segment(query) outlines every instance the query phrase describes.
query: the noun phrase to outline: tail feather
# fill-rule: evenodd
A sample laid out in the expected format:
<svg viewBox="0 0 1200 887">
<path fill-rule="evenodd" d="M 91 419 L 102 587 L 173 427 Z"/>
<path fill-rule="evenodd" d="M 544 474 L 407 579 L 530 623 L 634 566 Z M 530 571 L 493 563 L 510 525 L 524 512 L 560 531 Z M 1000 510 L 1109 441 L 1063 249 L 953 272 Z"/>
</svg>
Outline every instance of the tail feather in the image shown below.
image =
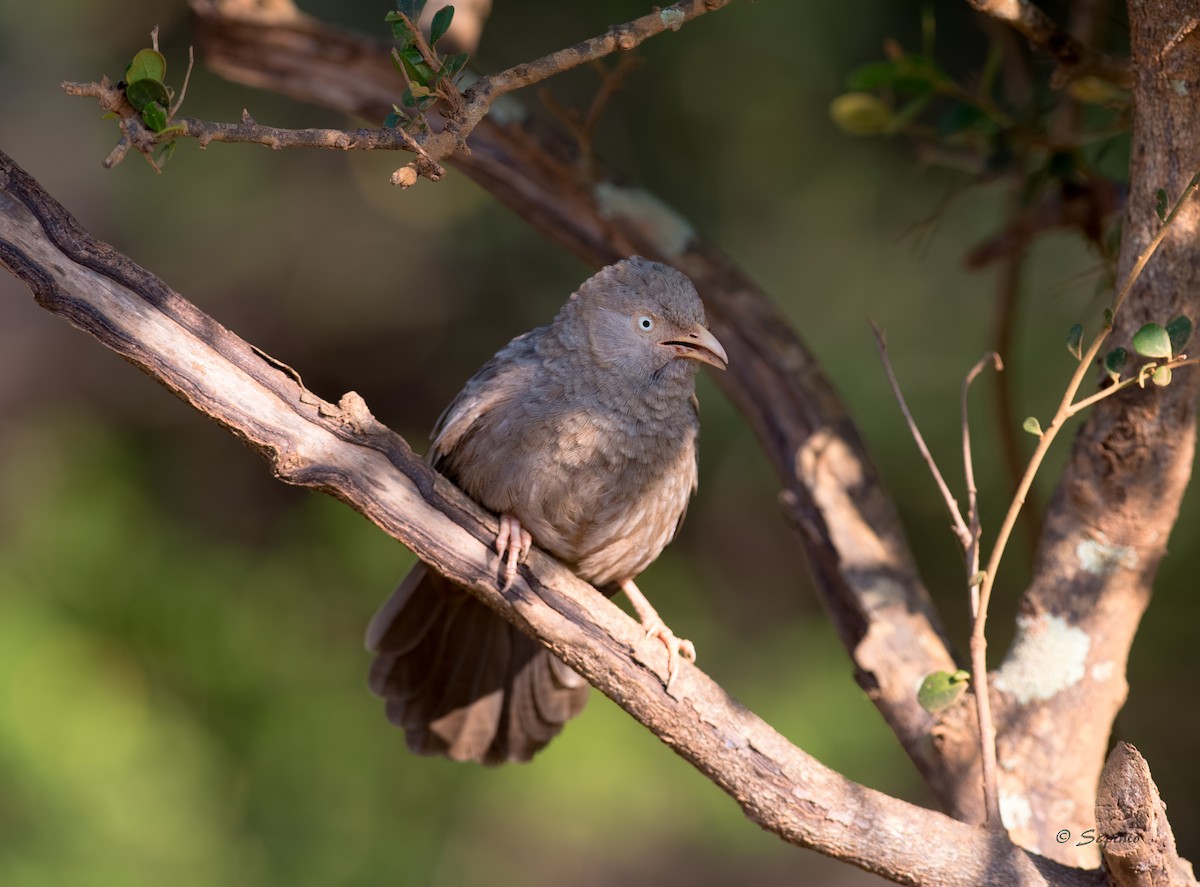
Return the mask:
<svg viewBox="0 0 1200 887">
<path fill-rule="evenodd" d="M 564 723 L 582 710 L 588 695 L 588 684 L 566 665 L 502 619 L 475 598 L 422 564 L 417 564 L 375 616 L 367 632 L 367 647 L 377 654 L 370 671 L 370 690 L 385 700 L 388 720 L 405 730 L 408 745 L 415 753 L 444 755 L 455 760 L 472 760 L 488 764 L 528 760 L 560 731 Z"/>
</svg>

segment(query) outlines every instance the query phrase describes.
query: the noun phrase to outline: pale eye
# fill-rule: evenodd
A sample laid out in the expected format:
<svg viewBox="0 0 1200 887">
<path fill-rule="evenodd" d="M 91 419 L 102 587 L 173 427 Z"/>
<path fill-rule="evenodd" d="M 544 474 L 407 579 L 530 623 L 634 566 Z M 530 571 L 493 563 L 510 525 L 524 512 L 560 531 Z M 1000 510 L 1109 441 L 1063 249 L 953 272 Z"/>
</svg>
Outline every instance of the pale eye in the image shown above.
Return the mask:
<svg viewBox="0 0 1200 887">
<path fill-rule="evenodd" d="M 653 318 L 647 315 L 641 315 L 636 318 L 635 323 L 636 328 L 643 332 L 651 332 L 654 328 L 654 322 Z"/>
</svg>

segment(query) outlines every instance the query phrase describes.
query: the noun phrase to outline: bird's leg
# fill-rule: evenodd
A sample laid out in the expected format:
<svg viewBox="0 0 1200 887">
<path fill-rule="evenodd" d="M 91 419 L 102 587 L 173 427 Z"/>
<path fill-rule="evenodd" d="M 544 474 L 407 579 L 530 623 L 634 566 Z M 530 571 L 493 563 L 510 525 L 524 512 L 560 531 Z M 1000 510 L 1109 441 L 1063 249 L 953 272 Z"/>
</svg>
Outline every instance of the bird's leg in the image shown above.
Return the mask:
<svg viewBox="0 0 1200 887">
<path fill-rule="evenodd" d="M 504 583 L 500 591 L 505 591 L 510 588 L 515 578 L 518 563 L 524 562 L 532 545 L 532 537 L 521 525 L 515 516 L 502 513 L 496 543 L 496 550 L 502 560 L 507 556 L 504 572 Z"/>
<path fill-rule="evenodd" d="M 680 656 L 692 662 L 696 661 L 695 648 L 691 641 L 679 638 L 667 627 L 648 600 L 638 588 L 631 578 L 621 582 L 620 587 L 633 606 L 646 633 L 645 637 L 657 637 L 666 645 L 668 653 L 668 676 L 665 688 L 669 690 L 678 672 Z"/>
</svg>

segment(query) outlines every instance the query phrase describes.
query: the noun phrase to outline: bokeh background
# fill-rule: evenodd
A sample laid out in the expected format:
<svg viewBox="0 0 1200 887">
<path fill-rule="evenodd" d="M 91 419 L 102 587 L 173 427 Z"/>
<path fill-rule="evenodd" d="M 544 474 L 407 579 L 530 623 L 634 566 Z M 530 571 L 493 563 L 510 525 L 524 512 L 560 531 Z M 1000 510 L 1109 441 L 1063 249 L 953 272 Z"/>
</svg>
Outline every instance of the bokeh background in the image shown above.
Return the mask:
<svg viewBox="0 0 1200 887">
<path fill-rule="evenodd" d="M 366 689 L 362 629 L 413 556 L 333 499 L 273 482 L 257 457 L 103 348 L 38 307 L 11 276 L 0 279 L 0 885 L 338 885 L 875 884 L 879 880 L 785 845 L 745 820 L 733 803 L 600 695 L 532 765 L 489 770 L 412 757 Z M 126 252 L 242 336 L 292 366 L 327 400 L 356 389 L 377 415 L 421 448 L 437 415 L 474 369 L 512 336 L 547 320 L 589 269 L 541 238 L 460 174 L 401 193 L 385 183 L 398 158 L 183 143 L 162 177 L 135 156 L 110 172 L 100 168 L 117 132 L 91 102 L 64 96 L 59 81 L 117 77 L 158 24 L 173 84 L 181 80 L 191 29 L 183 0 L 0 1 L 0 144 L 96 235 Z M 901 142 L 851 139 L 831 126 L 826 108 L 852 68 L 879 57 L 885 37 L 915 47 L 923 8 L 937 20 L 939 60 L 953 71 L 977 69 L 987 45 L 966 3 L 860 0 L 830 5 L 765 0 L 737 4 L 644 45 L 644 64 L 610 106 L 597 136 L 601 155 L 676 206 L 765 286 L 820 358 L 859 424 L 901 509 L 925 576 L 965 647 L 960 554 L 883 379 L 866 321 L 887 328 L 894 361 L 931 446 L 956 475 L 958 383 L 990 338 L 995 276 L 964 269 L 963 253 L 998 226 L 1005 189 L 979 187 L 942 206 L 953 175 L 918 166 Z M 852 679 L 850 665 L 812 594 L 798 545 L 776 506 L 777 485 L 751 434 L 708 379 L 702 378 L 702 483 L 682 535 L 640 583 L 672 626 L 698 644 L 701 667 L 795 742 L 853 780 L 926 804 L 912 767 Z M 1189 496 L 1131 661 L 1131 697 L 1115 731 L 1147 755 L 1187 855 L 1199 857 L 1196 682 L 1196 495 Z M 1006 371 L 1021 413 L 1047 415 L 1072 366 L 1061 344 L 1067 326 L 1097 314 L 1097 259 L 1073 237 L 1051 235 L 1034 248 L 1020 301 L 1018 362 Z M 571 43 L 646 11 L 636 0 L 575 4 L 499 0 L 474 63 L 490 71 Z M 235 121 L 244 106 L 263 124 L 347 126 L 344 117 L 219 81 L 199 65 L 183 113 Z M 988 387 L 981 385 L 975 418 L 986 525 L 995 527 L 1007 490 Z M 1014 600 L 1028 575 L 1028 544 L 1014 545 L 994 603 L 993 659 L 1003 655 Z M 301 2 L 325 19 L 384 37 L 387 2 Z M 547 84 L 561 104 L 587 105 L 597 81 L 587 70 Z M 1037 487 L 1041 504 L 1066 451 L 1063 445 Z"/>
</svg>

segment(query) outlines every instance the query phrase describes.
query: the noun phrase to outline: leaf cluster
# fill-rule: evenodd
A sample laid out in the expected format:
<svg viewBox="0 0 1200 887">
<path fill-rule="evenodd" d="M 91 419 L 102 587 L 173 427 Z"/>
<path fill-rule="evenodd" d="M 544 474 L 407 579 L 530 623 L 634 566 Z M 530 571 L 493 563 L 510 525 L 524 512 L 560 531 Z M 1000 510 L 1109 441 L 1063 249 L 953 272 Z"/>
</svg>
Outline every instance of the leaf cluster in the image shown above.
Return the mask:
<svg viewBox="0 0 1200 887">
<path fill-rule="evenodd" d="M 436 51 L 436 45 L 448 31 L 453 19 L 454 6 L 441 7 L 432 18 L 428 41 L 417 24 L 427 0 L 397 0 L 397 8 L 385 16 L 399 45 L 392 52 L 393 62 L 409 84 L 383 124 L 390 129 L 402 125 L 405 129 L 426 128 L 421 114 L 433 107 L 439 98 L 446 99 L 458 94 L 454 82 L 468 60 L 467 52 L 440 57 Z"/>
</svg>

